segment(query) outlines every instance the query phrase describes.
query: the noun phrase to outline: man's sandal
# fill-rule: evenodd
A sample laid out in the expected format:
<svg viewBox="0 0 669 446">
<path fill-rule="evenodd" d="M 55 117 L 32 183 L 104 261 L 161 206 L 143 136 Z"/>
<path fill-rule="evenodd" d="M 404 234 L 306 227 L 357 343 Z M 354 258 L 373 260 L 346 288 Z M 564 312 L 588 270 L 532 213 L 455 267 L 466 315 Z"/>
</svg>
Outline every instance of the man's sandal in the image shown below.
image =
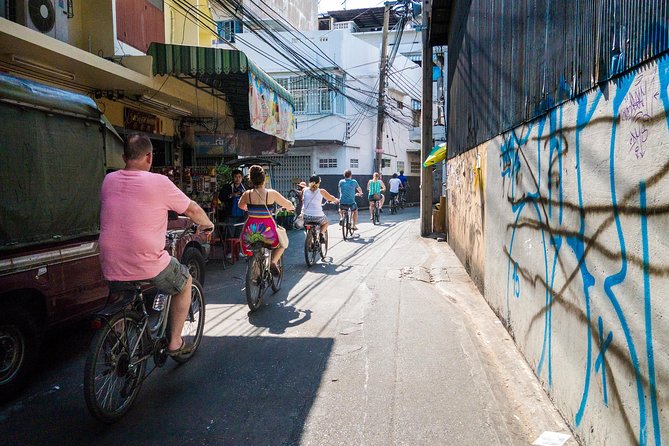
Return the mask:
<svg viewBox="0 0 669 446">
<path fill-rule="evenodd" d="M 165 353 L 169 356 L 179 356 L 191 353 L 192 349 L 192 346 L 188 345 L 186 345 L 186 343 L 182 338 L 182 342 L 181 345 L 178 349 L 174 350 L 168 350 L 170 349 L 165 350 Z"/>
</svg>

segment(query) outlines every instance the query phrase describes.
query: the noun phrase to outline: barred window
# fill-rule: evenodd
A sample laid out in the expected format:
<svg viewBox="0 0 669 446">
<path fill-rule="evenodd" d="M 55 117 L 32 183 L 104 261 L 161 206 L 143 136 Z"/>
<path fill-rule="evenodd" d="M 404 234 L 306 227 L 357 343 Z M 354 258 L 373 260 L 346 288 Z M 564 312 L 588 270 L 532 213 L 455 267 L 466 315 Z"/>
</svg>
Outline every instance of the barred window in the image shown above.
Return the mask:
<svg viewBox="0 0 669 446">
<path fill-rule="evenodd" d="M 351 158 L 350 161 L 350 168 L 358 168 L 359 166 L 359 159 L 355 159 Z"/>
<path fill-rule="evenodd" d="M 396 164 L 396 168 L 398 172 L 404 170 L 404 161 L 397 161 Z"/>
<path fill-rule="evenodd" d="M 344 82 L 343 77 L 331 74 L 327 74 L 316 79 L 305 76 L 296 76 L 281 78 L 276 78 L 277 82 L 289 91 L 293 97 L 295 104 L 295 114 L 334 114 L 343 115 L 345 112 L 345 101 L 342 93 L 344 90 Z"/>
<path fill-rule="evenodd" d="M 336 168 L 337 166 L 337 159 L 335 158 L 329 158 L 327 159 L 319 159 L 319 168 Z"/>
<path fill-rule="evenodd" d="M 412 160 L 411 165 L 411 172 L 414 173 L 419 173 L 421 168 L 421 163 L 419 162 L 413 162 Z"/>
<path fill-rule="evenodd" d="M 389 159 L 383 158 L 382 161 L 382 168 L 390 168 L 391 166 L 391 160 Z"/>
</svg>

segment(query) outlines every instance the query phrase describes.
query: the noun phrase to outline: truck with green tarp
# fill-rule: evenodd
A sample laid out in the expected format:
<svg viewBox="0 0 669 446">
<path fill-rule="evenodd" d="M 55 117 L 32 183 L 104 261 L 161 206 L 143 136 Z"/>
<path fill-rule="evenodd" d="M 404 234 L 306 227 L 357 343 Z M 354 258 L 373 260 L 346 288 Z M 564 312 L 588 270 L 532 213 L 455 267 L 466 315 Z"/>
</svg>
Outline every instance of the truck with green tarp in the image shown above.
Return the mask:
<svg viewBox="0 0 669 446">
<path fill-rule="evenodd" d="M 42 336 L 48 329 L 84 317 L 104 305 L 108 292 L 100 267 L 97 242 L 99 226 L 99 192 L 106 171 L 123 167 L 123 141 L 91 98 L 27 80 L 0 74 L 0 378 L 0 399 L 8 399 L 24 384 L 37 360 Z"/>
</svg>

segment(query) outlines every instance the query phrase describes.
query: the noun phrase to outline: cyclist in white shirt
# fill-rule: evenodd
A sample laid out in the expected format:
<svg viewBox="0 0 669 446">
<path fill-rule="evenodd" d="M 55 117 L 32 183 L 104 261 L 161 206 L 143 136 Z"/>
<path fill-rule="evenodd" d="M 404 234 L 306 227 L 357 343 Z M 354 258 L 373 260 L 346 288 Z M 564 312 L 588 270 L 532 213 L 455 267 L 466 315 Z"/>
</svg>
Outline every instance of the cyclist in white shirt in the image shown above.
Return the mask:
<svg viewBox="0 0 669 446">
<path fill-rule="evenodd" d="M 309 181 L 309 187 L 303 190 L 303 207 L 302 212 L 304 216 L 304 220 L 305 224 L 316 224 L 320 226 L 320 234 L 327 233 L 327 229 L 329 225 L 327 217 L 323 211 L 322 203 L 324 199 L 338 204 L 339 200 L 324 189 L 319 188 L 321 180 L 318 175 L 312 175 Z"/>
<path fill-rule="evenodd" d="M 402 182 L 398 177 L 397 173 L 394 173 L 389 181 L 389 187 L 390 199 L 391 201 L 395 199 L 399 194 L 399 191 L 402 186 Z"/>
</svg>

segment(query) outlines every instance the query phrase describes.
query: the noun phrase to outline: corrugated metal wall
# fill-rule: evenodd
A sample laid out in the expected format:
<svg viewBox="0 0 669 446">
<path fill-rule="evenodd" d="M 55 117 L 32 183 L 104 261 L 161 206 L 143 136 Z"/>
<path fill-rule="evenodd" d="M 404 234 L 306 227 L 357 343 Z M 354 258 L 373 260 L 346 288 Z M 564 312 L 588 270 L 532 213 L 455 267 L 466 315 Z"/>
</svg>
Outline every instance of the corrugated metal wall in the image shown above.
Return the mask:
<svg viewBox="0 0 669 446">
<path fill-rule="evenodd" d="M 669 2 L 665 0 L 646 0 L 638 2 L 627 0 L 582 0 L 571 2 L 552 0 L 455 0 L 449 36 L 449 84 L 448 143 L 449 157 L 459 154 L 495 136 L 543 114 L 557 104 L 564 102 L 666 51 L 669 47 Z"/>
</svg>

